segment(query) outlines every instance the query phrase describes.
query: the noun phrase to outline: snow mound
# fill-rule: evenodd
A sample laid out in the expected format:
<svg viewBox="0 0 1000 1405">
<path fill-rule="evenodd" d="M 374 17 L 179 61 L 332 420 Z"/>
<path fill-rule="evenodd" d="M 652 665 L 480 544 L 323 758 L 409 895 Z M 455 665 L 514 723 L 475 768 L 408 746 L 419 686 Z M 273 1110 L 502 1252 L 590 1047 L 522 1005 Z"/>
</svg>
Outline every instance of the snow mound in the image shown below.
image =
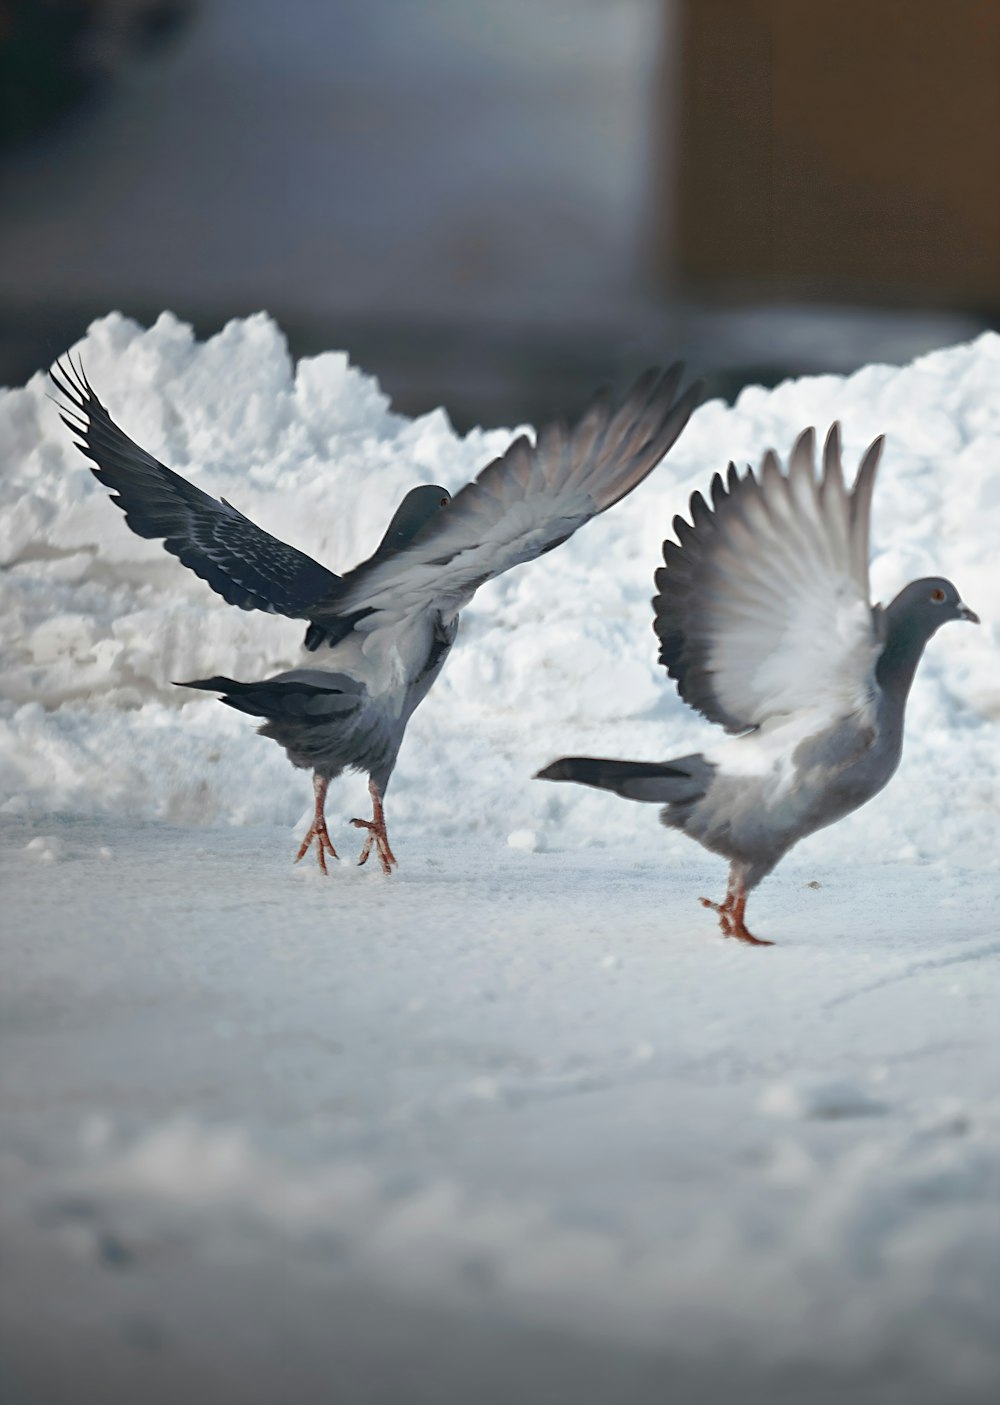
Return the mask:
<svg viewBox="0 0 1000 1405">
<path fill-rule="evenodd" d="M 391 790 L 393 838 L 404 851 L 408 824 L 443 837 L 471 828 L 528 851 L 612 841 L 681 855 L 686 841 L 659 828 L 654 809 L 529 779 L 557 753 L 580 750 L 651 759 L 696 749 L 713 729 L 682 706 L 656 660 L 649 602 L 662 539 L 689 496 L 730 460 L 756 462 L 768 445 L 785 454 L 801 428 L 841 419 L 848 464 L 882 431 L 889 441 L 875 501 L 873 584 L 884 599 L 917 574 L 946 573 L 984 620 L 983 629 L 949 628 L 931 643 L 911 700 L 906 759 L 889 790 L 855 818 L 808 842 L 836 855 L 994 864 L 1000 757 L 994 724 L 1000 713 L 1000 576 L 993 557 L 1000 532 L 1000 337 L 989 333 L 973 343 L 933 353 L 906 367 L 870 366 L 847 378 L 811 377 L 701 406 L 673 452 L 640 490 L 555 552 L 485 587 L 464 616 L 460 640 L 439 684 L 412 721 Z M 39 373 L 26 388 L 0 393 L 0 606 L 5 624 L 0 661 L 0 786 L 6 813 L 123 814 L 190 824 L 295 822 L 308 808 L 309 785 L 273 744 L 255 738 L 247 719 L 170 682 L 218 672 L 251 679 L 293 663 L 302 625 L 229 607 L 156 544 L 133 535 L 70 441 Z M 456 435 L 442 409 L 412 421 L 393 412 L 376 382 L 333 352 L 292 364 L 280 329 L 264 314 L 233 322 L 204 344 L 169 313 L 148 330 L 115 313 L 95 323 L 74 350 L 118 423 L 159 459 L 338 571 L 373 549 L 397 500 L 415 483 L 434 480 L 456 489 L 510 442 L 512 429 Z M 363 799 L 361 782 L 340 784 L 345 816 Z"/>
</svg>

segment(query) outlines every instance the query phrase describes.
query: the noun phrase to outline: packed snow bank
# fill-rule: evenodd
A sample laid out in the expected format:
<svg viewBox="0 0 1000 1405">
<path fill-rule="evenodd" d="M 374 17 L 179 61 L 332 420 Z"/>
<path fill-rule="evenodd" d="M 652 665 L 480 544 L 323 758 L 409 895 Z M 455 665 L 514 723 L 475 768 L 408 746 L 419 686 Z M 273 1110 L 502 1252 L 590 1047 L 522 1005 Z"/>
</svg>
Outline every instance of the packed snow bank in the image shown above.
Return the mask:
<svg viewBox="0 0 1000 1405">
<path fill-rule="evenodd" d="M 873 582 L 884 599 L 917 574 L 946 573 L 984 620 L 983 629 L 949 626 L 932 642 L 912 696 L 904 767 L 887 792 L 857 816 L 807 842 L 835 855 L 995 863 L 1000 756 L 995 725 L 1000 713 L 1000 570 L 1000 337 L 990 334 L 973 343 L 925 356 L 909 367 L 871 366 L 846 379 L 824 376 L 744 392 L 732 408 L 717 401 L 701 406 L 670 456 L 635 494 L 552 554 L 485 587 L 464 617 L 459 642 L 438 685 L 411 723 L 391 790 L 393 842 L 405 858 L 408 832 L 448 834 L 471 827 L 517 847 L 540 850 L 613 840 L 681 855 L 688 841 L 659 829 L 655 810 L 570 788 L 532 784 L 532 773 L 558 753 L 581 750 L 645 759 L 694 750 L 713 730 L 682 706 L 656 660 L 649 602 L 661 542 L 690 494 L 731 458 L 755 463 L 768 445 L 785 454 L 801 428 L 841 419 L 849 465 L 877 433 L 888 433 L 888 446 L 875 499 Z M 229 607 L 155 543 L 134 536 L 71 442 L 40 376 L 0 397 L 2 682 L 0 776 L 6 812 L 122 813 L 189 823 L 294 823 L 308 808 L 309 784 L 245 717 L 173 687 L 170 680 L 221 673 L 253 679 L 294 662 L 302 625 Z M 456 436 L 441 409 L 413 422 L 393 413 L 375 383 L 335 352 L 291 364 L 280 330 L 263 314 L 232 323 L 204 345 L 166 313 L 147 331 L 116 314 L 97 321 L 77 348 L 91 381 L 123 428 L 157 457 L 338 571 L 371 551 L 402 493 L 422 480 L 458 487 L 509 442 L 509 429 Z M 362 783 L 342 781 L 330 815 L 356 813 Z"/>
</svg>

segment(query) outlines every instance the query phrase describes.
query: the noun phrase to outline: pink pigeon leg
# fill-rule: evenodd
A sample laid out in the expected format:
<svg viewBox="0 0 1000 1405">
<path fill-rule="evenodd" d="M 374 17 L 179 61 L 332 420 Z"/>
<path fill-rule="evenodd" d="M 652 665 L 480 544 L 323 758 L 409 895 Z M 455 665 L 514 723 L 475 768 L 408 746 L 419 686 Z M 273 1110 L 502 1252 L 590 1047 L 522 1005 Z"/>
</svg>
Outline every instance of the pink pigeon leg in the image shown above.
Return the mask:
<svg viewBox="0 0 1000 1405">
<path fill-rule="evenodd" d="M 378 854 L 383 871 L 387 876 L 392 874 L 392 867 L 398 863 L 389 845 L 386 828 L 381 795 L 373 779 L 369 779 L 369 790 L 373 804 L 373 817 L 371 821 L 357 818 L 352 819 L 351 823 L 356 827 L 368 830 L 368 834 L 358 861 L 359 866 L 367 862 L 374 844 L 377 848 Z"/>
<path fill-rule="evenodd" d="M 769 940 L 757 938 L 747 928 L 745 922 L 745 911 L 748 897 L 743 880 L 731 873 L 726 898 L 721 904 L 703 897 L 699 900 L 703 906 L 719 913 L 720 927 L 725 937 L 733 936 L 749 945 L 768 946 L 775 944 Z"/>
<path fill-rule="evenodd" d="M 324 812 L 324 803 L 330 781 L 314 772 L 313 779 L 315 802 L 314 819 L 301 845 L 294 861 L 297 864 L 304 856 L 312 843 L 316 841 L 316 850 L 319 866 L 323 873 L 327 875 L 326 853 L 336 859 L 338 856 L 328 834 Z"/>
</svg>

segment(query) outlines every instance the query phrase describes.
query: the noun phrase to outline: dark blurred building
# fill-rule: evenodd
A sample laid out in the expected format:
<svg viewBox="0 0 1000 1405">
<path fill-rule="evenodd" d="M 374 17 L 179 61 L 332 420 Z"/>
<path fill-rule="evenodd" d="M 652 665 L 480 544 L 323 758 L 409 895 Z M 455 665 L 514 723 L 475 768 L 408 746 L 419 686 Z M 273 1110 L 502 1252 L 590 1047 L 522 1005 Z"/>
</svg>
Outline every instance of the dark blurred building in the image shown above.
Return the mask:
<svg viewBox="0 0 1000 1405">
<path fill-rule="evenodd" d="M 670 281 L 678 269 L 695 287 L 746 293 L 1000 311 L 1000 4 L 995 0 L 850 0 L 804 4 L 799 0 L 682 0 L 679 33 L 680 104 L 668 110 L 667 124 L 679 120 L 678 191 L 666 190 L 661 224 L 677 255 L 660 262 L 661 274 Z"/>
<path fill-rule="evenodd" d="M 457 424 L 519 422 L 575 407 L 598 382 L 681 353 L 721 392 L 803 371 L 846 371 L 870 359 L 898 360 L 978 331 L 996 305 L 985 295 L 998 180 L 991 158 L 1000 67 L 992 58 L 994 3 L 967 0 L 946 9 L 918 0 L 490 0 L 0 0 L 0 190 L 0 381 L 18 383 L 80 335 L 90 319 L 115 307 L 146 322 L 168 307 L 206 336 L 234 316 L 265 308 L 283 324 L 296 355 L 343 347 L 410 413 L 444 403 Z M 979 180 L 980 225 L 958 225 Z"/>
<path fill-rule="evenodd" d="M 0 0 L 0 149 L 18 144 L 56 124 L 78 105 L 100 93 L 102 85 L 144 48 L 173 31 L 193 8 L 194 0 Z"/>
</svg>

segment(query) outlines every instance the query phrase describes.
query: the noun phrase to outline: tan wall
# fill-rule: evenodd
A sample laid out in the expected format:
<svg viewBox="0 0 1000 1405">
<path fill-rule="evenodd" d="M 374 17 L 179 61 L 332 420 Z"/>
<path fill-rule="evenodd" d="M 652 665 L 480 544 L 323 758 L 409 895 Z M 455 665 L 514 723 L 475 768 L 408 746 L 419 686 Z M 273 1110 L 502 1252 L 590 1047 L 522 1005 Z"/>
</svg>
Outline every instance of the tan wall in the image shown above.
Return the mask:
<svg viewBox="0 0 1000 1405">
<path fill-rule="evenodd" d="M 664 208 L 677 210 L 673 241 L 679 273 L 699 281 L 741 281 L 802 291 L 1000 306 L 1000 0 L 680 0 L 678 190 Z"/>
</svg>

